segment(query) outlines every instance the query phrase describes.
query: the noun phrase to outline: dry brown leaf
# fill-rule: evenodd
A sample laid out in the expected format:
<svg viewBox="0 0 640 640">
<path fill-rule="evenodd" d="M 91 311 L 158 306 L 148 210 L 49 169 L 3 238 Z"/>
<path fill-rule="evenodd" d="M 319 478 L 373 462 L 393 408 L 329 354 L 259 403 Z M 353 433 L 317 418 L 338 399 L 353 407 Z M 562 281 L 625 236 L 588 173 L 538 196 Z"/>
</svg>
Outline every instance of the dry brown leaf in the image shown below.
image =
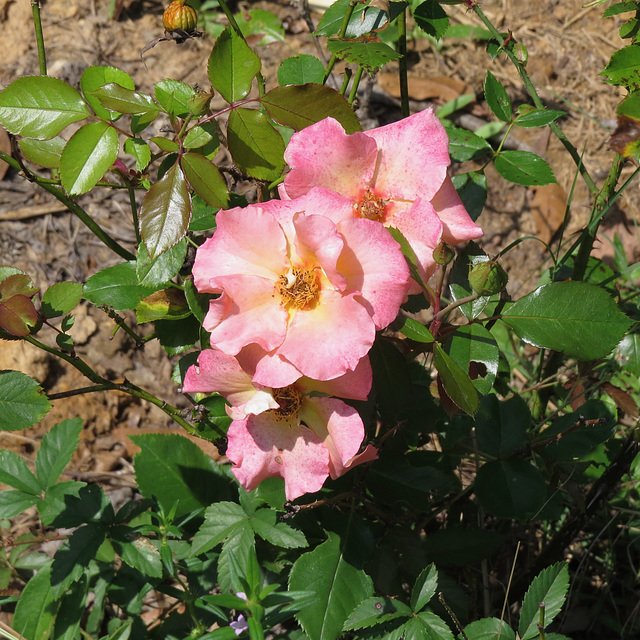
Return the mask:
<svg viewBox="0 0 640 640">
<path fill-rule="evenodd" d="M 423 78 L 409 77 L 408 82 L 409 98 L 420 101 L 431 99 L 439 103 L 446 103 L 468 92 L 466 85 L 462 82 L 453 78 L 442 76 L 434 76 L 430 78 Z M 388 93 L 396 98 L 400 98 L 400 84 L 397 74 L 383 72 L 377 76 L 380 87 Z"/>
<path fill-rule="evenodd" d="M 567 196 L 565 191 L 560 185 L 553 183 L 536 188 L 535 193 L 530 206 L 536 230 L 538 237 L 548 244 L 552 239 L 563 223 L 566 211 L 567 203 Z"/>
<path fill-rule="evenodd" d="M 11 146 L 11 142 L 9 136 L 4 128 L 0 125 L 0 149 L 9 155 L 11 155 L 12 151 Z M 3 179 L 9 167 L 9 165 L 4 161 L 0 160 L 0 180 Z"/>
<path fill-rule="evenodd" d="M 605 393 L 612 399 L 613 399 L 616 405 L 628 415 L 638 419 L 639 416 L 639 412 L 637 404 L 629 394 L 621 389 L 608 382 L 605 382 L 602 388 Z"/>
</svg>

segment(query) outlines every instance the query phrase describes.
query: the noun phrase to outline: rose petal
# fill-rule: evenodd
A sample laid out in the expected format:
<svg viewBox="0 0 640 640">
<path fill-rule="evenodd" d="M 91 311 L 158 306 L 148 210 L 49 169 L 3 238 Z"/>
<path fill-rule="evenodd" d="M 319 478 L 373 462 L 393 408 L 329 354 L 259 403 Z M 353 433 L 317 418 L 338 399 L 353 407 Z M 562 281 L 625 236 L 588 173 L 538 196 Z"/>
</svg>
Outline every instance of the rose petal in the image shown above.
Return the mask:
<svg viewBox="0 0 640 640">
<path fill-rule="evenodd" d="M 374 139 L 363 133 L 346 134 L 341 124 L 329 117 L 302 130 L 293 135 L 286 150 L 284 157 L 291 169 L 284 181 L 286 192 L 290 198 L 301 196 L 314 187 L 324 187 L 354 200 L 359 198 L 372 177 L 376 162 L 377 148 Z"/>
<path fill-rule="evenodd" d="M 353 371 L 348 371 L 343 375 L 328 381 L 323 381 L 315 380 L 304 377 L 300 378 L 296 383 L 297 388 L 308 394 L 314 391 L 343 398 L 358 400 L 366 400 L 371 389 L 372 385 L 372 371 L 369 356 L 364 356 Z"/>
<path fill-rule="evenodd" d="M 228 444 L 226 455 L 234 464 L 232 471 L 242 486 L 248 491 L 256 488 L 263 479 L 270 477 L 282 477 L 285 481 L 285 492 L 287 500 L 293 500 L 306 493 L 316 492 L 321 488 L 329 473 L 329 454 L 321 439 L 306 427 L 277 420 L 274 413 L 269 412 L 232 422 L 228 432 Z"/>
<path fill-rule="evenodd" d="M 419 198 L 431 199 L 440 188 L 447 174 L 446 168 L 450 163 L 448 148 L 448 138 L 445 130 L 431 107 L 397 122 L 365 132 L 365 135 L 374 139 L 380 152 L 380 158 L 375 180 L 375 192 L 384 198 L 412 200 Z"/>
<path fill-rule="evenodd" d="M 375 326 L 367 310 L 353 295 L 345 296 L 333 290 L 323 289 L 320 293 L 319 302 L 311 309 L 298 310 L 289 326 L 286 337 L 277 352 L 289 361 L 305 376 L 319 380 L 330 380 L 354 369 L 362 357 L 368 353 L 375 338 Z"/>
<path fill-rule="evenodd" d="M 377 329 L 382 329 L 391 323 L 397 315 L 400 306 L 406 298 L 410 279 L 409 268 L 398 244 L 381 224 L 367 219 L 352 219 L 339 223 L 338 229 L 345 239 L 345 247 L 338 264 L 339 271 L 348 277 L 349 291 L 359 291 L 366 302 L 362 303 L 369 309 Z"/>
<path fill-rule="evenodd" d="M 442 241 L 452 245 L 462 242 L 479 238 L 484 234 L 483 230 L 473 222 L 452 183 L 451 179 L 448 175 L 437 194 L 432 198 L 432 205 L 443 224 Z"/>
</svg>

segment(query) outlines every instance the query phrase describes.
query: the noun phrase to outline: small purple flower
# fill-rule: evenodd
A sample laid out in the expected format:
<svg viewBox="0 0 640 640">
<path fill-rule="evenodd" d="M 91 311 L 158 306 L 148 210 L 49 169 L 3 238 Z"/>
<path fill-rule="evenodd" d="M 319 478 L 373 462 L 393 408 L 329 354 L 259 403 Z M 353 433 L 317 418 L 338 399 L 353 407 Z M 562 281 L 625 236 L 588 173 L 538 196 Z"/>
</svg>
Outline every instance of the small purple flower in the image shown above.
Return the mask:
<svg viewBox="0 0 640 640">
<path fill-rule="evenodd" d="M 244 616 L 239 614 L 237 621 L 230 622 L 230 627 L 235 631 L 236 636 L 240 636 L 242 633 L 248 629 L 248 623 Z"/>
</svg>

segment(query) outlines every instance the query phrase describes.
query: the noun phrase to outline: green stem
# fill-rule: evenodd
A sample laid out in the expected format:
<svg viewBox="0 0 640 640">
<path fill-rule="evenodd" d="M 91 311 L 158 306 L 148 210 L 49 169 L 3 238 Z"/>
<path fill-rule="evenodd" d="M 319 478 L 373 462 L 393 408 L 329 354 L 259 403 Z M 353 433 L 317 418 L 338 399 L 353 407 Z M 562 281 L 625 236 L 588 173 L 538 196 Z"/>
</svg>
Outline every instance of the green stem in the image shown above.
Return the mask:
<svg viewBox="0 0 640 640">
<path fill-rule="evenodd" d="M 626 160 L 621 156 L 616 154 L 608 175 L 602 188 L 596 197 L 590 217 L 589 222 L 581 235 L 580 244 L 572 273 L 572 280 L 579 281 L 583 279 L 586 272 L 588 262 L 599 227 L 604 215 L 610 208 L 615 193 L 615 189 L 623 167 Z"/>
<path fill-rule="evenodd" d="M 219 5 L 227 18 L 231 26 L 239 37 L 247 44 L 246 39 L 242 33 L 236 20 L 233 14 L 230 10 L 226 0 L 218 0 Z M 258 88 L 260 97 L 264 96 L 266 89 L 266 82 L 264 77 L 261 72 L 258 72 L 256 76 L 258 83 Z"/>
<path fill-rule="evenodd" d="M 40 9 L 40 4 L 39 0 L 31 0 L 33 21 L 35 29 L 40 71 L 40 74 L 46 76 L 47 74 L 47 64 L 41 20 Z"/>
<path fill-rule="evenodd" d="M 348 101 L 350 105 L 353 105 L 354 100 L 356 99 L 358 87 L 362 77 L 363 71 L 364 70 L 362 66 L 359 66 L 355 74 Z"/>
<path fill-rule="evenodd" d="M 123 329 L 135 342 L 137 347 L 141 347 L 145 342 L 144 338 L 139 335 L 128 326 L 123 318 L 113 309 L 105 305 L 100 308 L 116 323 L 117 327 Z M 118 330 L 116 329 L 113 333 L 114 333 Z"/>
<path fill-rule="evenodd" d="M 348 25 L 356 5 L 358 4 L 358 0 L 351 0 L 348 6 L 339 31 L 335 37 L 337 38 L 341 38 L 345 36 Z M 337 55 L 334 53 L 331 57 L 325 71 L 322 84 L 326 84 L 327 81 L 338 59 Z"/>
<path fill-rule="evenodd" d="M 399 62 L 399 75 L 401 98 L 401 108 L 403 117 L 408 117 L 410 114 L 409 102 L 408 81 L 407 48 L 407 37 L 406 10 L 398 16 L 398 52 L 401 56 Z"/>
<path fill-rule="evenodd" d="M 26 179 L 37 184 L 42 188 L 50 193 L 66 206 L 107 246 L 117 254 L 126 260 L 135 260 L 135 255 L 123 247 L 98 225 L 87 213 L 59 188 L 47 182 L 42 182 L 40 177 L 28 171 L 14 158 L 0 150 L 0 160 L 3 160 L 13 168 L 20 172 L 24 171 Z"/>
<path fill-rule="evenodd" d="M 342 86 L 340 90 L 340 94 L 343 96 L 345 95 L 352 75 L 352 71 L 350 68 L 346 68 L 348 69 L 345 69 L 344 77 Z"/>
<path fill-rule="evenodd" d="M 532 81 L 528 75 L 523 64 L 513 52 L 508 48 L 504 48 L 504 39 L 500 33 L 484 13 L 477 3 L 468 4 L 502 47 L 504 51 L 516 68 L 526 89 L 530 96 L 534 104 L 538 108 L 545 108 Z M 554 122 L 549 125 L 550 128 L 569 153 L 576 164 L 584 181 L 593 197 L 597 196 L 599 190 L 591 176 L 581 160 L 580 155 L 575 147 L 568 139 L 558 125 Z"/>
<path fill-rule="evenodd" d="M 193 435 L 198 435 L 196 430 L 182 415 L 181 410 L 156 397 L 150 393 L 125 379 L 123 383 L 115 383 L 105 379 L 93 370 L 90 365 L 78 357 L 71 355 L 43 343 L 30 335 L 23 339 L 42 350 L 55 356 L 67 362 L 79 371 L 92 382 L 102 387 L 106 390 L 117 390 L 146 401 L 158 407 L 189 433 Z"/>
<path fill-rule="evenodd" d="M 123 180 L 127 189 L 129 196 L 133 222 L 137 245 L 139 246 L 142 242 L 139 229 L 138 212 L 136 199 L 135 195 L 135 191 L 131 182 L 127 177 L 123 176 Z"/>
</svg>

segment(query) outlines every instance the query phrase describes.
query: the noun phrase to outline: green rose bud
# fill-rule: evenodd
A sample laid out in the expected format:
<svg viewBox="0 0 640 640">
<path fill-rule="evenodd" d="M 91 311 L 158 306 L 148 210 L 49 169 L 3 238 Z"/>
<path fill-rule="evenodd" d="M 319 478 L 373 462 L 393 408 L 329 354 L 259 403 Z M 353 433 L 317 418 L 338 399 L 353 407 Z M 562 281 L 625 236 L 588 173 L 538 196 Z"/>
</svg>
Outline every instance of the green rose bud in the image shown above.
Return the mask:
<svg viewBox="0 0 640 640">
<path fill-rule="evenodd" d="M 191 115 L 198 117 L 203 116 L 209 113 L 209 106 L 214 93 L 212 92 L 199 91 L 188 100 L 188 108 Z"/>
<path fill-rule="evenodd" d="M 455 251 L 452 246 L 444 242 L 440 242 L 436 247 L 433 252 L 433 257 L 435 262 L 440 265 L 446 265 L 450 263 L 455 256 Z"/>
<path fill-rule="evenodd" d="M 470 270 L 469 277 L 469 282 L 473 291 L 481 296 L 489 296 L 500 292 L 506 285 L 508 281 L 508 276 L 504 269 L 494 260 L 489 260 L 477 264 Z"/>
</svg>

